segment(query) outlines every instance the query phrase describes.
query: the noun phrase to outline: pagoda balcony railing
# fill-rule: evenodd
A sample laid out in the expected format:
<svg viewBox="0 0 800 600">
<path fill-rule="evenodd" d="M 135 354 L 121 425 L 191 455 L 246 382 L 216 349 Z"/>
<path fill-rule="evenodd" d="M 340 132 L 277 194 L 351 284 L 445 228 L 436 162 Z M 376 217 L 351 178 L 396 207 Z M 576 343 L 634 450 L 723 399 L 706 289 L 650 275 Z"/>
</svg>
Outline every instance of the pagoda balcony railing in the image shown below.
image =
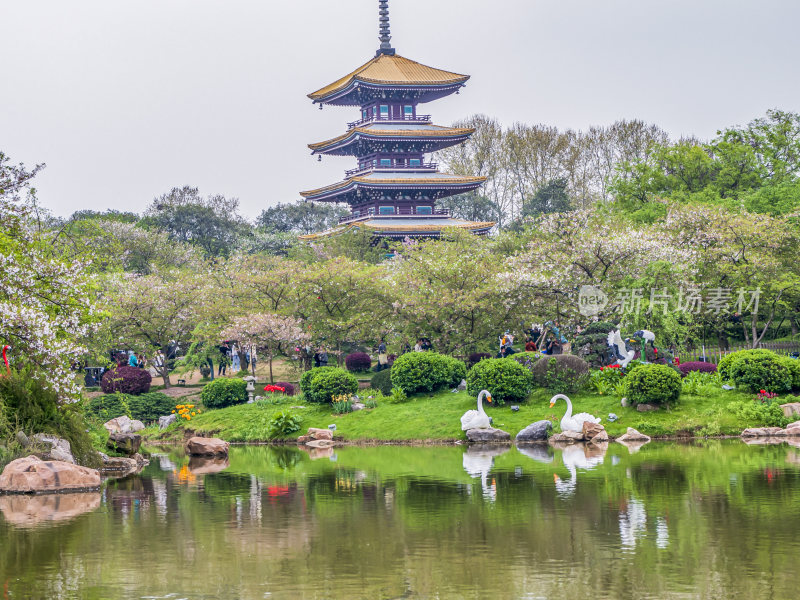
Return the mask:
<svg viewBox="0 0 800 600">
<path fill-rule="evenodd" d="M 406 122 L 413 122 L 430 123 L 432 119 L 431 115 L 425 115 L 409 116 L 398 118 L 381 117 L 381 116 L 376 115 L 371 117 L 362 119 L 348 123 L 348 129 L 374 122 L 401 123 Z"/>
<path fill-rule="evenodd" d="M 408 171 L 436 171 L 438 168 L 438 163 L 434 162 L 423 162 L 418 165 L 410 166 L 412 165 L 382 166 L 376 166 L 370 165 L 345 171 L 346 178 L 348 178 L 359 174 L 373 171 L 378 172 L 385 171 L 389 172 Z"/>
<path fill-rule="evenodd" d="M 431 212 L 417 213 L 412 207 L 397 207 L 394 213 L 384 214 L 377 213 L 374 208 L 368 208 L 360 210 L 355 210 L 349 215 L 339 218 L 339 224 L 345 223 L 362 218 L 367 217 L 377 216 L 381 218 L 406 217 L 426 217 L 430 216 L 447 217 L 451 215 L 449 209 L 434 208 Z"/>
</svg>

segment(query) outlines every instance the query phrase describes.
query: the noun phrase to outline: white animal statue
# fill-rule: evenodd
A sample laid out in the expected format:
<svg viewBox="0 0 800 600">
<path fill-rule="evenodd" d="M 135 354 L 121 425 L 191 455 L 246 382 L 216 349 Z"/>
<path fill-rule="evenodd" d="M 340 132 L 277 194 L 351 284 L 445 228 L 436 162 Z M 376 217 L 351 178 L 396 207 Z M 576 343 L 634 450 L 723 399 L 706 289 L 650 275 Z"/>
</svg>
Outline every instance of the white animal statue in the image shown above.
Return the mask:
<svg viewBox="0 0 800 600">
<path fill-rule="evenodd" d="M 479 394 L 477 400 L 477 410 L 468 410 L 461 418 L 462 430 L 465 431 L 472 429 L 483 429 L 491 427 L 490 417 L 484 412 L 482 404 L 484 396 L 490 404 L 492 401 L 490 393 L 486 390 L 482 390 Z"/>
<path fill-rule="evenodd" d="M 627 366 L 635 356 L 635 350 L 628 350 L 624 340 L 623 340 L 619 329 L 613 331 L 609 332 L 607 339 L 608 346 L 613 350 L 615 355 L 617 358 L 617 364 L 623 367 Z"/>
<path fill-rule="evenodd" d="M 634 333 L 634 337 L 642 339 L 647 343 L 649 343 L 654 346 L 655 335 L 652 331 L 646 330 L 639 330 Z"/>
<path fill-rule="evenodd" d="M 580 413 L 572 415 L 573 408 L 570 399 L 565 395 L 559 394 L 552 397 L 550 403 L 551 408 L 554 406 L 557 400 L 562 399 L 566 401 L 567 405 L 567 410 L 560 422 L 562 432 L 569 431 L 582 432 L 583 422 L 589 422 L 599 424 L 601 419 L 587 413 Z"/>
</svg>

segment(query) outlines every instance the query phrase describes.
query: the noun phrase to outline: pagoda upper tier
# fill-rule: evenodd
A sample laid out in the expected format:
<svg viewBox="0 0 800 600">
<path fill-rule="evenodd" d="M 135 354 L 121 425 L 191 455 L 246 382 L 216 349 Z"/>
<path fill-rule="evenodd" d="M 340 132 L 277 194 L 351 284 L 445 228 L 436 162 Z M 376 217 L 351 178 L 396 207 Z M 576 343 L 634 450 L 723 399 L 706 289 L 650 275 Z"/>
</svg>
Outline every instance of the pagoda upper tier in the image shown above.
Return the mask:
<svg viewBox="0 0 800 600">
<path fill-rule="evenodd" d="M 469 76 L 430 67 L 395 54 L 380 53 L 376 57 L 340 79 L 308 95 L 315 103 L 348 106 L 363 106 L 381 101 L 412 101 L 418 103 L 424 103 L 450 95 L 463 87 Z"/>
</svg>

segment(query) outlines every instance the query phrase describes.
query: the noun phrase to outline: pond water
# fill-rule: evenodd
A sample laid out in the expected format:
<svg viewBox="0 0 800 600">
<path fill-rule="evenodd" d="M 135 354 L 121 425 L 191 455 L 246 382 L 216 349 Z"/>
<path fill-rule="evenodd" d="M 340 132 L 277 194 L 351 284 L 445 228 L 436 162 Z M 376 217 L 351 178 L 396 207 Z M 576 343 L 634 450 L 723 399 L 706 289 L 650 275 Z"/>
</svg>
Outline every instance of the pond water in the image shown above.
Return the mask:
<svg viewBox="0 0 800 600">
<path fill-rule="evenodd" d="M 482 598 L 502 599 L 577 598 L 797 598 L 800 561 L 800 449 L 787 445 L 751 446 L 734 439 L 691 444 L 651 443 L 637 450 L 617 443 L 598 449 L 419 447 L 348 447 L 308 452 L 289 447 L 233 447 L 228 461 L 191 461 L 178 449 L 155 450 L 150 465 L 139 475 L 107 482 L 100 493 L 36 497 L 0 497 L 0 586 L 4 599 L 33 598 L 309 599 Z"/>
</svg>

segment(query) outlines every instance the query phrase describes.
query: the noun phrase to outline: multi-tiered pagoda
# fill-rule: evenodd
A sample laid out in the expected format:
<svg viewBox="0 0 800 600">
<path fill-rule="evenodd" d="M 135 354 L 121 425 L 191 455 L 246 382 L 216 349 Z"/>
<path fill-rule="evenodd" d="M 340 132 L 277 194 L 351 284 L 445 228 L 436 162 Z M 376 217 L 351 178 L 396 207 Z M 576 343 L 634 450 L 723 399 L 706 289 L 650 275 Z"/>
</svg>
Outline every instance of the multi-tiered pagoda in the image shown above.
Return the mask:
<svg viewBox="0 0 800 600">
<path fill-rule="evenodd" d="M 484 177 L 460 176 L 439 172 L 436 163 L 426 162 L 425 154 L 463 143 L 475 129 L 438 126 L 432 123 L 430 115 L 421 114 L 421 105 L 457 92 L 470 77 L 430 67 L 399 56 L 391 45 L 387 0 L 379 0 L 380 47 L 374 58 L 346 76 L 309 95 L 315 105 L 360 106 L 360 119 L 349 124 L 346 133 L 332 139 L 309 145 L 314 155 L 355 156 L 357 167 L 347 172 L 344 181 L 300 194 L 307 200 L 350 204 L 352 213 L 331 230 L 303 237 L 309 239 L 342 232 L 352 228 L 363 228 L 380 237 L 437 237 L 446 228 L 456 227 L 478 234 L 486 234 L 495 223 L 467 221 L 451 217 L 446 210 L 436 208 L 436 200 L 474 190 L 484 182 Z"/>
</svg>

